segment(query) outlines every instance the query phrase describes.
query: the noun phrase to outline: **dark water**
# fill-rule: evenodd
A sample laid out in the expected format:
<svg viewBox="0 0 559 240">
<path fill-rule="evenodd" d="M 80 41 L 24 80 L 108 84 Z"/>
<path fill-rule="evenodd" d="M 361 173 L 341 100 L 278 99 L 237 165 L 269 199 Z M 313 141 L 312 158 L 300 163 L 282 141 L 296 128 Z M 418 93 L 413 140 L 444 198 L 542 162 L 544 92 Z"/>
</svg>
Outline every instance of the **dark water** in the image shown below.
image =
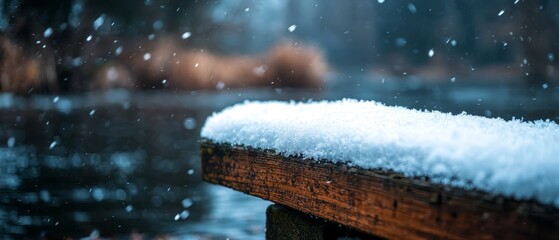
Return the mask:
<svg viewBox="0 0 559 240">
<path fill-rule="evenodd" d="M 284 90 L 243 90 L 216 92 L 173 93 L 169 92 L 133 93 L 122 91 L 70 96 L 36 96 L 32 98 L 23 98 L 0 94 L 0 239 L 42 238 L 59 239 L 67 236 L 76 239 L 98 234 L 102 237 L 124 239 L 141 234 L 148 239 L 159 236 L 170 236 L 184 239 L 263 239 L 265 231 L 265 212 L 268 202 L 201 181 L 198 152 L 200 127 L 208 115 L 229 105 L 249 99 L 261 100 L 276 99 L 282 100 L 337 99 L 348 97 L 377 100 L 388 104 L 458 113 L 463 111 L 491 117 L 559 120 L 559 98 L 556 90 L 546 89 L 526 91 L 519 88 L 458 86 L 451 84 L 421 84 L 411 80 L 385 80 L 346 76 L 335 76 L 326 90 L 319 92 Z"/>
</svg>

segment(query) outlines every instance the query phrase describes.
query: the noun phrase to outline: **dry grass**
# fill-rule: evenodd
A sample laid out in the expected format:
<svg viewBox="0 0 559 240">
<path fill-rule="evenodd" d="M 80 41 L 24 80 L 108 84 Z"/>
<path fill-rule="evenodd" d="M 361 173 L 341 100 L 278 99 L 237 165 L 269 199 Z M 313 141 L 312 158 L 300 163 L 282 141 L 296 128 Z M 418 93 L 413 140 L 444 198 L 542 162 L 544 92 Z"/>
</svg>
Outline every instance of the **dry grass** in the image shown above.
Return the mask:
<svg viewBox="0 0 559 240">
<path fill-rule="evenodd" d="M 139 89 L 165 88 L 173 90 L 211 90 L 227 88 L 266 87 L 322 88 L 327 69 L 327 65 L 321 52 L 315 48 L 289 42 L 280 43 L 264 54 L 227 56 L 212 53 L 208 51 L 185 48 L 175 38 L 164 36 L 154 41 L 140 42 L 125 45 L 125 51 L 114 60 L 99 65 L 93 62 L 105 54 L 108 48 L 99 42 L 97 48 L 90 47 L 83 50 L 84 66 L 76 67 L 72 71 L 79 74 L 72 74 L 76 79 L 71 79 L 73 86 L 84 86 L 76 90 L 104 90 L 114 88 Z M 23 94 L 58 90 L 54 59 L 47 54 L 42 53 L 31 56 L 26 56 L 23 49 L 3 36 L 0 40 L 0 66 L 2 74 L 0 78 L 0 91 Z"/>
</svg>

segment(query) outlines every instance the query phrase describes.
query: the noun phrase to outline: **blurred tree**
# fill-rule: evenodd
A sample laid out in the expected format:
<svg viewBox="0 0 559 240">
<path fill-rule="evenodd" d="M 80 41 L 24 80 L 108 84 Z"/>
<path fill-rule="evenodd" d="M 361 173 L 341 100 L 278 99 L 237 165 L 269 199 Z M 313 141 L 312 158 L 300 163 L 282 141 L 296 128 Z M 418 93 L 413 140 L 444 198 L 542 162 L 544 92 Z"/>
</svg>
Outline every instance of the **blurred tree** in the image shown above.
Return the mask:
<svg viewBox="0 0 559 240">
<path fill-rule="evenodd" d="M 267 1 L 247 0 L 215 1 L 206 0 L 196 1 L 150 0 L 137 1 L 79 0 L 42 1 L 38 0 L 5 0 L 0 2 L 0 28 L 7 38 L 14 40 L 26 55 L 53 58 L 60 83 L 63 89 L 83 89 L 81 81 L 64 81 L 75 77 L 85 63 L 93 69 L 97 63 L 105 63 L 115 58 L 114 49 L 125 44 L 140 47 L 147 42 L 148 36 L 169 34 L 179 36 L 186 31 L 193 33 L 187 41 L 189 45 L 229 54 L 241 54 L 261 52 L 286 38 L 315 43 L 323 48 L 331 61 L 340 68 L 352 70 L 382 66 L 401 75 L 407 68 L 422 69 L 437 67 L 451 74 L 458 71 L 475 76 L 483 73 L 468 70 L 495 67 L 494 75 L 525 79 L 528 84 L 535 86 L 557 82 L 556 57 L 559 53 L 559 17 L 557 13 L 559 2 L 551 0 L 521 0 L 508 2 L 476 0 L 460 0 L 440 1 L 436 0 L 344 1 L 291 1 L 271 0 Z M 290 25 L 296 25 L 296 31 L 287 31 Z M 430 49 L 435 51 L 434 57 L 427 56 Z"/>
<path fill-rule="evenodd" d="M 75 79 L 84 74 L 79 74 L 82 63 L 91 63 L 100 56 L 105 63 L 116 56 L 112 54 L 116 47 L 112 46 L 118 41 L 123 42 L 157 33 L 176 33 L 181 30 L 182 25 L 191 21 L 190 16 L 196 13 L 195 9 L 207 6 L 209 1 L 191 1 L 147 0 L 143 1 L 75 0 L 45 1 L 37 0 L 6 0 L 0 2 L 0 24 L 4 36 L 13 41 L 16 45 L 24 50 L 24 55 L 33 56 L 41 56 L 52 60 L 47 61 L 56 63 L 56 71 L 62 90 L 78 90 L 83 89 L 88 85 Z M 87 46 L 95 43 L 95 47 Z"/>
<path fill-rule="evenodd" d="M 516 17 L 520 20 L 519 24 L 521 40 L 526 61 L 522 63 L 527 70 L 525 72 L 525 80 L 532 86 L 536 88 L 541 88 L 543 84 L 548 84 L 559 85 L 558 79 L 553 79 L 556 64 L 554 55 L 559 53 L 559 18 L 556 12 L 559 6 L 556 1 L 540 0 L 530 0 L 528 1 L 523 1 L 523 5 L 515 6 Z"/>
</svg>

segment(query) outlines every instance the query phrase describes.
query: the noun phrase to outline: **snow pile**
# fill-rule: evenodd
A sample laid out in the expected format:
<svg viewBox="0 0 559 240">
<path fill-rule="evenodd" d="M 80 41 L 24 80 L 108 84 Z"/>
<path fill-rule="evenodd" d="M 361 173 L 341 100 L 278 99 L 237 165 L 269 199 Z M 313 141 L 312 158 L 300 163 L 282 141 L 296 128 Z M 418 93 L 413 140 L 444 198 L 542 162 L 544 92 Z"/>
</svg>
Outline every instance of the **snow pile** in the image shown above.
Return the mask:
<svg viewBox="0 0 559 240">
<path fill-rule="evenodd" d="M 209 117 L 202 130 L 201 136 L 215 141 L 274 150 L 284 155 L 301 154 L 306 158 L 325 159 L 335 162 L 342 162 L 368 169 L 382 169 L 395 171 L 411 177 L 429 177 L 435 182 L 469 189 L 474 188 L 521 199 L 534 198 L 544 203 L 550 203 L 559 206 L 559 125 L 549 121 L 540 121 L 532 123 L 480 117 L 465 114 L 455 115 L 444 113 L 412 110 L 400 107 L 391 107 L 370 101 L 346 100 L 331 102 L 288 103 L 284 102 L 248 102 L 230 107 Z"/>
</svg>

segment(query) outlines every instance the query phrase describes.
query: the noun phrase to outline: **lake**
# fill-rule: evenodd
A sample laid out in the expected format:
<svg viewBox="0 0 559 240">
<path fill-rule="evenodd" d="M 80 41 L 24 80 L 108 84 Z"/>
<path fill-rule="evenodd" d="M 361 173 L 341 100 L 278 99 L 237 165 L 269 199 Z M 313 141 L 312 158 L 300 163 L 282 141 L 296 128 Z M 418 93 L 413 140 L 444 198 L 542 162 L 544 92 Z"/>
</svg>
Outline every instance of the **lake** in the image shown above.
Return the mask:
<svg viewBox="0 0 559 240">
<path fill-rule="evenodd" d="M 423 82 L 416 79 L 384 79 L 363 75 L 340 75 L 330 75 L 328 85 L 321 91 L 278 89 L 248 89 L 190 92 L 156 91 L 148 92 L 131 92 L 120 90 L 98 93 L 55 95 L 42 95 L 22 97 L 5 94 L 0 95 L 0 239 L 49 239 L 95 237 L 126 239 L 143 236 L 149 239 L 156 237 L 177 237 L 183 239 L 263 239 L 265 232 L 265 211 L 269 202 L 201 181 L 199 155 L 200 130 L 207 116 L 230 105 L 247 100 L 292 100 L 301 101 L 349 98 L 376 100 L 387 104 L 454 113 L 465 112 L 476 115 L 527 120 L 548 119 L 559 122 L 559 96 L 556 89 L 538 89 L 526 90 L 521 86 L 506 86 L 499 84 L 461 84 L 449 82 Z"/>
</svg>

